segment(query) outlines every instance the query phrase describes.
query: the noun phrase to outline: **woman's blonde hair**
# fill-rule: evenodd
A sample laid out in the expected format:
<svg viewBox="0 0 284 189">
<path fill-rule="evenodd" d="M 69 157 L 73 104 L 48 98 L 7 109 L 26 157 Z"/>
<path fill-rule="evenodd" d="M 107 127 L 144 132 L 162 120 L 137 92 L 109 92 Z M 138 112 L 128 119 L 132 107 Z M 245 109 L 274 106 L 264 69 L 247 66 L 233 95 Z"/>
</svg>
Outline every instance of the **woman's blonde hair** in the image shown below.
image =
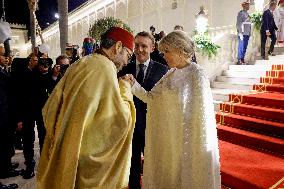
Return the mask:
<svg viewBox="0 0 284 189">
<path fill-rule="evenodd" d="M 174 31 L 170 33 L 160 40 L 158 48 L 159 50 L 160 51 L 164 53 L 170 51 L 175 51 L 179 53 L 183 54 L 186 59 L 191 59 L 194 54 L 195 51 L 194 42 L 189 38 L 187 33 L 182 31 Z"/>
</svg>

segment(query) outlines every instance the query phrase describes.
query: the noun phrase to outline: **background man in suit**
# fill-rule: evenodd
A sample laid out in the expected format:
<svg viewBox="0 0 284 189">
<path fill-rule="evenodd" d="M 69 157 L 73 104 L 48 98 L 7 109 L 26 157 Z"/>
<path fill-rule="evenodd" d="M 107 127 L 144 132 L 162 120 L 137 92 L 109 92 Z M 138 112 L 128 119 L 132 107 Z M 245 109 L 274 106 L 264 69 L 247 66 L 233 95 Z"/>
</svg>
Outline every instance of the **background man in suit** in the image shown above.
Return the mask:
<svg viewBox="0 0 284 189">
<path fill-rule="evenodd" d="M 272 56 L 276 56 L 273 54 L 274 48 L 274 46 L 276 42 L 276 37 L 275 30 L 279 30 L 278 29 L 275 23 L 273 15 L 273 11 L 275 10 L 277 5 L 277 1 L 270 1 L 269 8 L 270 9 L 265 10 L 262 17 L 261 31 L 261 53 L 262 59 L 265 59 L 265 46 L 267 38 L 268 37 L 272 38 L 271 39 L 271 42 L 268 54 Z"/>
<path fill-rule="evenodd" d="M 35 99 L 37 99 L 36 86 L 36 71 L 38 64 L 38 57 L 33 54 L 29 58 L 29 62 L 20 75 L 16 78 L 16 88 L 21 92 L 16 94 L 17 114 L 16 118 L 17 122 L 17 129 L 22 131 L 23 137 L 23 150 L 25 161 L 26 168 L 23 174 L 23 179 L 28 179 L 32 178 L 35 174 L 34 173 L 35 160 L 34 159 L 34 146 L 35 134 L 34 130 L 36 117 L 36 108 Z"/>
<path fill-rule="evenodd" d="M 134 53 L 136 58 L 127 65 L 119 74 L 120 77 L 126 74 L 132 74 L 136 79 L 146 90 L 150 91 L 154 86 L 161 78 L 167 71 L 167 67 L 161 64 L 150 59 L 150 54 L 154 51 L 155 38 L 149 33 L 144 31 L 139 33 L 135 36 L 135 46 Z M 145 135 L 146 119 L 147 105 L 140 100 L 134 96 L 134 101 L 136 109 L 136 123 L 133 136 L 132 147 L 132 156 L 130 174 L 129 181 L 129 185 L 130 189 L 140 189 L 141 159 L 141 153 L 143 153 L 145 144 Z"/>
<path fill-rule="evenodd" d="M 0 155 L 0 179 L 4 179 L 10 177 L 19 176 L 21 171 L 15 170 L 11 162 L 11 159 L 13 155 L 13 141 L 15 129 L 12 124 L 12 117 L 11 106 L 12 102 L 11 95 L 11 83 L 10 76 L 6 69 L 8 62 L 8 58 L 5 54 L 5 50 L 4 47 L 0 46 Z M 2 185 L 0 182 L 0 188 L 15 188 L 16 185 L 10 186 Z"/>
</svg>

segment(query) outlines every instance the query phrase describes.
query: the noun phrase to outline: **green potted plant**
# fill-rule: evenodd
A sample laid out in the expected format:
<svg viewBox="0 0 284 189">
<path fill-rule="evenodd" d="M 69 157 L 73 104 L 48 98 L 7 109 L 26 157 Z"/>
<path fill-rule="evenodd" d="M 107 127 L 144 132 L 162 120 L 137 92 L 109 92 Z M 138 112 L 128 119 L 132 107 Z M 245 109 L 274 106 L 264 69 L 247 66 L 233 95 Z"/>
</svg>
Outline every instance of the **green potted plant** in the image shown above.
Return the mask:
<svg viewBox="0 0 284 189">
<path fill-rule="evenodd" d="M 89 32 L 89 36 L 95 39 L 97 40 L 95 41 L 100 41 L 100 39 L 101 35 L 107 31 L 110 28 L 115 26 L 123 28 L 132 33 L 134 33 L 133 32 L 130 27 L 121 20 L 116 18 L 110 17 L 106 17 L 99 19 L 90 27 Z"/>
<path fill-rule="evenodd" d="M 251 23 L 253 24 L 255 29 L 258 31 L 260 31 L 261 26 L 261 22 L 262 14 L 261 12 L 253 12 L 255 13 L 251 13 L 250 16 Z"/>
<path fill-rule="evenodd" d="M 221 47 L 212 42 L 211 37 L 207 34 L 209 33 L 202 33 L 200 34 L 195 34 L 193 37 L 193 41 L 195 42 L 197 49 L 197 51 L 201 52 L 202 55 L 207 55 L 209 59 L 217 55 L 218 49 Z"/>
</svg>

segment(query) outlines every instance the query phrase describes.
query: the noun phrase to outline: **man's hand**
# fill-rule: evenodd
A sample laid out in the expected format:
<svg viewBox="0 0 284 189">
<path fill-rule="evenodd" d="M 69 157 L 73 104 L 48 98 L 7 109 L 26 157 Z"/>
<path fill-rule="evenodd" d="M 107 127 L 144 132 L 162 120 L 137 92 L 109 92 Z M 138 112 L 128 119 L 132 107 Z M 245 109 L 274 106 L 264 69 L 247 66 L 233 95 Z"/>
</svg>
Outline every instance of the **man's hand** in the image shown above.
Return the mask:
<svg viewBox="0 0 284 189">
<path fill-rule="evenodd" d="M 243 41 L 243 34 L 241 33 L 239 33 L 240 40 Z"/>
<path fill-rule="evenodd" d="M 23 127 L 23 122 L 18 122 L 17 127 L 16 131 L 17 129 L 17 131 L 21 131 Z"/>
<path fill-rule="evenodd" d="M 53 71 L 52 77 L 58 77 L 60 73 L 60 65 L 55 65 Z"/>
<path fill-rule="evenodd" d="M 134 85 L 135 81 L 135 79 L 133 75 L 131 74 L 126 74 L 126 75 L 121 77 L 121 79 L 130 83 L 132 87 Z"/>
</svg>

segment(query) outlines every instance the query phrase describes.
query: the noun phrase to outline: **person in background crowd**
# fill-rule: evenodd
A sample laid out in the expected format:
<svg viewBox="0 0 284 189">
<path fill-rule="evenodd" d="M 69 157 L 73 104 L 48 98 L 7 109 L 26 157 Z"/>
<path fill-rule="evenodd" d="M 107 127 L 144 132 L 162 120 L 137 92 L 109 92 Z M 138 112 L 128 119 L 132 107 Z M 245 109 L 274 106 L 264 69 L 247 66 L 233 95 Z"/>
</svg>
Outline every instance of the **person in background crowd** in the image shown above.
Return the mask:
<svg viewBox="0 0 284 189">
<path fill-rule="evenodd" d="M 158 47 L 158 41 L 155 41 L 155 46 L 154 50 L 151 54 L 151 56 L 150 54 L 152 60 L 160 63 L 167 66 L 167 64 L 164 58 L 163 59 L 163 54 L 159 52 Z M 165 35 L 166 37 L 166 35 L 165 31 L 161 31 L 159 34 L 159 40 L 163 38 Z"/>
<path fill-rule="evenodd" d="M 251 1 L 247 0 L 243 2 L 242 5 L 243 10 L 242 10 L 238 13 L 236 25 L 237 30 L 238 34 L 238 63 L 236 64 L 240 65 L 245 64 L 245 56 L 248 44 L 249 39 L 251 34 L 251 26 L 250 19 L 248 11 L 250 7 L 250 2 Z"/>
<path fill-rule="evenodd" d="M 72 64 L 77 61 L 80 57 L 79 56 L 79 51 L 78 53 L 79 47 L 78 45 L 72 45 L 68 44 L 66 48 L 66 54 L 70 60 L 70 64 Z"/>
<path fill-rule="evenodd" d="M 280 0 L 278 4 L 278 8 L 275 10 L 274 15 L 276 25 L 279 30 L 277 33 L 277 40 L 279 45 L 284 45 L 284 0 Z"/>
<path fill-rule="evenodd" d="M 50 86 L 49 93 L 53 92 L 52 91 L 63 76 L 70 65 L 70 60 L 67 55 L 61 55 L 56 58 L 56 63 L 52 70 L 51 84 Z"/>
<path fill-rule="evenodd" d="M 10 74 L 7 72 L 6 67 L 8 64 L 8 57 L 5 56 L 5 51 L 4 47 L 0 46 L 0 116 L 1 114 L 0 123 L 0 179 L 18 176 L 22 173 L 14 168 L 20 164 L 13 166 L 11 159 L 14 154 L 13 149 L 13 145 L 14 141 L 13 140 L 14 136 L 15 128 L 12 124 L 13 120 L 12 119 L 12 113 L 11 106 L 12 102 L 11 95 L 11 89 Z M 5 188 L 5 187 L 10 188 L 14 188 L 16 187 L 8 186 L 0 184 L 0 187 Z"/>
<path fill-rule="evenodd" d="M 16 99 L 15 97 L 17 108 L 17 113 L 16 119 L 18 124 L 17 129 L 22 131 L 23 150 L 25 161 L 26 168 L 23 174 L 23 179 L 29 179 L 34 177 L 34 168 L 35 164 L 34 155 L 34 146 L 35 134 L 34 130 L 36 117 L 36 105 L 35 100 L 37 99 L 37 95 L 36 90 L 37 90 L 36 83 L 36 71 L 35 71 L 38 67 L 38 57 L 33 54 L 29 56 L 29 63 L 19 75 L 16 80 L 15 84 L 16 90 L 21 92 L 16 93 Z"/>
<path fill-rule="evenodd" d="M 0 182 L 0 189 L 14 189 L 18 188 L 18 185 L 14 183 L 13 184 L 5 185 Z"/>
<path fill-rule="evenodd" d="M 82 50 L 82 57 L 93 53 L 93 50 L 95 42 L 93 38 L 89 37 L 87 38 L 85 38 L 83 43 Z"/>
<path fill-rule="evenodd" d="M 156 29 L 153 25 L 151 26 L 150 27 L 150 31 L 156 41 L 159 41 L 159 34 L 154 32 L 156 31 Z"/>
<path fill-rule="evenodd" d="M 151 90 L 154 86 L 161 78 L 167 71 L 167 67 L 155 61 L 151 60 L 150 55 L 153 52 L 155 41 L 154 37 L 149 33 L 144 31 L 139 33 L 135 36 L 135 47 L 134 52 L 136 59 L 128 64 L 118 75 L 123 76 L 127 74 L 133 74 L 139 83 L 147 90 Z M 129 185 L 130 189 L 137 189 L 141 188 L 140 186 L 141 168 L 142 167 L 141 160 L 141 156 L 144 152 L 145 140 L 146 118 L 147 108 L 147 104 L 138 99 L 139 98 L 134 97 L 134 101 L 136 109 L 136 115 L 137 119 L 135 125 L 132 143 L 132 153 L 131 166 L 129 180 Z"/>
<path fill-rule="evenodd" d="M 35 87 L 36 87 L 35 91 L 36 95 L 36 99 L 34 101 L 36 107 L 35 110 L 35 119 L 37 127 L 40 149 L 40 153 L 41 153 L 43 146 L 46 131 L 44 125 L 42 115 L 42 109 L 47 100 L 50 93 L 51 93 L 50 88 L 52 84 L 50 79 L 51 77 L 51 70 L 50 68 L 53 63 L 52 59 L 48 58 L 39 58 L 38 63 L 38 69 L 36 70 L 35 81 Z"/>
<path fill-rule="evenodd" d="M 74 64 L 70 66 L 53 91 L 44 107 L 43 112 L 44 123 L 46 128 L 46 136 L 43 150 L 40 159 L 37 175 L 37 188 L 40 189 L 84 189 L 88 188 L 107 189 L 126 189 L 128 185 L 128 181 L 131 155 L 131 144 L 135 120 L 135 109 L 129 83 L 117 79 L 117 73 L 123 66 L 127 65 L 128 61 L 131 57 L 134 46 L 134 38 L 132 34 L 122 28 L 112 27 L 101 38 L 101 48 L 96 51 L 93 55 L 84 57 Z"/>
<path fill-rule="evenodd" d="M 176 25 L 174 28 L 174 30 L 178 30 L 183 31 L 184 30 L 183 26 L 179 25 Z"/>
<path fill-rule="evenodd" d="M 266 59 L 265 52 L 265 48 L 267 37 L 269 37 L 271 38 L 271 42 L 270 47 L 268 51 L 268 55 L 273 56 L 275 56 L 274 52 L 273 54 L 274 48 L 274 46 L 277 40 L 275 31 L 279 30 L 278 29 L 275 23 L 273 15 L 273 11 L 276 9 L 277 3 L 276 1 L 271 1 L 269 5 L 269 9 L 268 9 L 263 13 L 261 23 L 261 28 L 260 32 L 261 36 L 261 53 L 262 59 Z"/>
</svg>

